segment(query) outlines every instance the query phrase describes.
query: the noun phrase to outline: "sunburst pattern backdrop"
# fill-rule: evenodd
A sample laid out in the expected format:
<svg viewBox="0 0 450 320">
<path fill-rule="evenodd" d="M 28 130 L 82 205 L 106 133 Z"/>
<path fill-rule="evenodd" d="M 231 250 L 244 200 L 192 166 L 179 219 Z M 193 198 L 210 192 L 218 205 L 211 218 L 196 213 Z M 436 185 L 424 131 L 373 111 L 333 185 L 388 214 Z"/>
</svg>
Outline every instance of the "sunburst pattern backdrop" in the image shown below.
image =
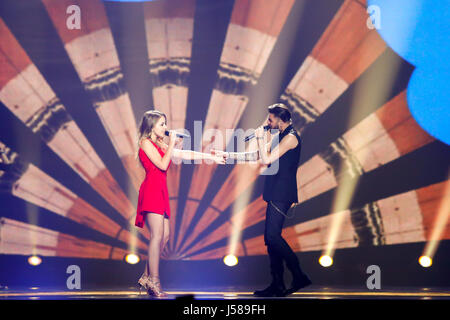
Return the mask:
<svg viewBox="0 0 450 320">
<path fill-rule="evenodd" d="M 443 205 L 450 195 L 449 169 L 450 151 L 446 144 L 432 137 L 419 126 L 408 109 L 407 86 L 414 67 L 395 53 L 369 24 L 366 0 L 231 0 L 227 1 L 177 0 L 124 3 L 104 2 L 100 0 L 10 0 L 1 2 L 0 37 L 0 165 L 0 255 L 29 255 L 122 260 L 127 253 L 134 252 L 146 259 L 149 230 L 134 227 L 138 190 L 145 173 L 135 160 L 137 123 L 146 110 L 154 108 L 165 112 L 170 128 L 186 128 L 193 136 L 191 148 L 196 140 L 202 142 L 202 151 L 208 152 L 217 137 L 194 132 L 194 121 L 201 121 L 203 129 L 227 130 L 256 128 L 264 122 L 268 105 L 281 101 L 292 111 L 294 127 L 301 133 L 303 144 L 297 175 L 299 202 L 290 210 L 294 217 L 286 220 L 283 236 L 296 252 L 335 250 L 367 246 L 385 246 L 450 239 L 447 211 L 437 236 L 435 230 L 438 216 L 449 209 Z M 218 260 L 231 252 L 240 257 L 266 255 L 263 237 L 266 204 L 262 199 L 263 178 L 259 166 L 252 164 L 209 165 L 173 164 L 168 173 L 168 186 L 172 213 L 169 244 L 162 253 L 165 260 Z M 77 4 L 81 10 L 81 29 L 68 29 L 66 8 Z M 227 145 L 232 141 L 224 139 L 220 144 Z M 256 148 L 251 142 L 246 149 Z"/>
</svg>

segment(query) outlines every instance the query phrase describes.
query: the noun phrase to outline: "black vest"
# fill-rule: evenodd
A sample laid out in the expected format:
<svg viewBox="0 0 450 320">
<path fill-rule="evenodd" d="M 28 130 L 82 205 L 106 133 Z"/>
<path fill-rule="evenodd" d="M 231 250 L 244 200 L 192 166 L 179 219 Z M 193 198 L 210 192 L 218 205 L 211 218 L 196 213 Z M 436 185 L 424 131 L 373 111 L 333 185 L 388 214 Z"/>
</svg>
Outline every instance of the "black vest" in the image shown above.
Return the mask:
<svg viewBox="0 0 450 320">
<path fill-rule="evenodd" d="M 288 150 L 284 155 L 270 165 L 270 167 L 275 166 L 278 161 L 278 172 L 275 174 L 266 176 L 264 185 L 263 198 L 266 202 L 271 201 L 298 202 L 297 189 L 297 178 L 296 180 L 297 171 L 300 159 L 301 147 L 301 139 L 297 132 L 293 128 L 290 124 L 283 132 L 279 134 L 279 143 L 287 135 L 291 133 L 297 138 L 298 142 L 297 146 L 293 149 Z M 271 152 L 276 147 L 277 143 L 274 140 L 271 146 Z"/>
</svg>

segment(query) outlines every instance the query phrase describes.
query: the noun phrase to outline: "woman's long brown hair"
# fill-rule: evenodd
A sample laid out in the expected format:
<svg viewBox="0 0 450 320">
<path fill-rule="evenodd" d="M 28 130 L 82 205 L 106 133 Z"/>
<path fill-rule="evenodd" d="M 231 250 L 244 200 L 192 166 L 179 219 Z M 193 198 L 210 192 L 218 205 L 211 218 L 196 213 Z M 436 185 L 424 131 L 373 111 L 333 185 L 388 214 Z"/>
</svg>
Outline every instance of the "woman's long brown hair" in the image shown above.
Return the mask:
<svg viewBox="0 0 450 320">
<path fill-rule="evenodd" d="M 136 160 L 139 160 L 139 153 L 140 143 L 143 138 L 145 138 L 149 137 L 151 133 L 153 128 L 161 117 L 164 117 L 167 122 L 167 118 L 164 113 L 157 110 L 151 110 L 146 112 L 145 112 L 142 118 L 138 128 L 137 149 L 135 157 L 136 157 Z"/>
</svg>

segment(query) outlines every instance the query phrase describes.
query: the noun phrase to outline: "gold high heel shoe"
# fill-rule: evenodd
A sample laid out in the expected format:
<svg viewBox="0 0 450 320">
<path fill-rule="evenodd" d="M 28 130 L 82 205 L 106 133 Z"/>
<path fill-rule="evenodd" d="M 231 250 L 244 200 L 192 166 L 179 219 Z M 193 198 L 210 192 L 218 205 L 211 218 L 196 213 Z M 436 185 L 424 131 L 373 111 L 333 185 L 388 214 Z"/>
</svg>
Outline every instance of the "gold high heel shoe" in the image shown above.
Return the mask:
<svg viewBox="0 0 450 320">
<path fill-rule="evenodd" d="M 141 289 L 144 288 L 150 295 L 149 291 L 148 278 L 149 277 L 142 275 L 138 281 L 139 289 L 139 293 L 141 296 Z"/>
<path fill-rule="evenodd" d="M 161 298 L 168 297 L 167 293 L 166 293 L 162 290 L 159 278 L 151 278 L 149 277 L 147 278 L 148 290 L 152 292 L 152 295 L 158 298 Z"/>
</svg>

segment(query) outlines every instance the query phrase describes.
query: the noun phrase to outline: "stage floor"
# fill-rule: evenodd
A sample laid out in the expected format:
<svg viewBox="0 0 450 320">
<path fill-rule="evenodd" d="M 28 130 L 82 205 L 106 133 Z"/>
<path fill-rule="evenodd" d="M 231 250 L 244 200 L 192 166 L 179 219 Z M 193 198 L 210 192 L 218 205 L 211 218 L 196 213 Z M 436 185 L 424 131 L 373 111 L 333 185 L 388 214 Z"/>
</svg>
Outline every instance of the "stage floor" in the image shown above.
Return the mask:
<svg viewBox="0 0 450 320">
<path fill-rule="evenodd" d="M 273 299 L 384 299 L 404 299 L 427 300 L 450 300 L 450 288 L 384 288 L 380 290 L 371 290 L 359 288 L 335 288 L 316 286 L 309 286 L 289 296 L 280 298 L 269 298 Z M 102 289 L 62 290 L 61 288 L 51 288 L 34 287 L 30 288 L 5 288 L 0 291 L 0 300 L 79 300 L 102 299 L 108 300 L 115 299 L 123 299 L 127 300 L 134 299 L 157 299 L 147 295 L 144 291 L 140 294 L 137 287 Z M 221 288 L 210 288 L 202 290 L 198 288 L 191 288 L 191 290 L 171 288 L 165 289 L 169 296 L 163 300 L 175 300 L 181 298 L 188 298 L 198 300 L 233 300 L 246 299 L 263 300 L 268 298 L 253 297 L 252 291 L 261 288 L 223 287 Z"/>
</svg>

